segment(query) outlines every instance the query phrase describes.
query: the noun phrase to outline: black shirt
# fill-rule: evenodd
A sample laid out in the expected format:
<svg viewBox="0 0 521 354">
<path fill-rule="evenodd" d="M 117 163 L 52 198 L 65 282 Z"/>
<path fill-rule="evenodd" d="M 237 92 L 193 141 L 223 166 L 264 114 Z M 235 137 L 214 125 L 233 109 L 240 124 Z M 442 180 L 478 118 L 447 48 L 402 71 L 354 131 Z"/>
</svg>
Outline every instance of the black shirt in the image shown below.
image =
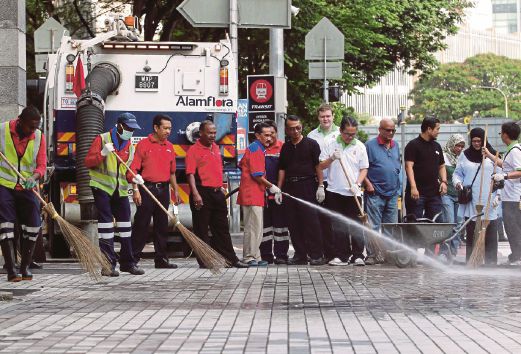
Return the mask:
<svg viewBox="0 0 521 354">
<path fill-rule="evenodd" d="M 315 167 L 319 164 L 320 150 L 320 146 L 315 140 L 305 137 L 297 144 L 293 145 L 290 141 L 284 143 L 281 149 L 279 161 L 279 170 L 285 170 L 286 177 L 293 177 L 314 176 L 316 175 L 316 171 Z"/>
<path fill-rule="evenodd" d="M 404 153 L 405 161 L 409 161 L 414 162 L 413 170 L 416 186 L 421 196 L 434 196 L 439 194 L 439 184 L 438 180 L 439 174 L 439 166 L 445 164 L 442 148 L 440 144 L 433 140 L 429 141 L 424 140 L 420 135 L 417 138 L 412 140 L 406 145 Z M 410 186 L 408 178 L 406 192 L 410 192 Z"/>
</svg>

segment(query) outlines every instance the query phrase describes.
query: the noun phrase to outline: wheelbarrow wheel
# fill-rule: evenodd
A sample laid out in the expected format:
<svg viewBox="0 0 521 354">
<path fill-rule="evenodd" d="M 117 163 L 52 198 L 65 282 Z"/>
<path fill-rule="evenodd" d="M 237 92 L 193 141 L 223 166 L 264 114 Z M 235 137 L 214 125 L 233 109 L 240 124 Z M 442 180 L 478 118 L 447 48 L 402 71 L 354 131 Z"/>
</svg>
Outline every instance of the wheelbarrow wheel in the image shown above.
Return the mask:
<svg viewBox="0 0 521 354">
<path fill-rule="evenodd" d="M 415 262 L 415 257 L 412 255 L 407 251 L 399 251 L 394 254 L 394 262 L 398 268 L 405 268 L 411 266 L 413 266 Z"/>
</svg>

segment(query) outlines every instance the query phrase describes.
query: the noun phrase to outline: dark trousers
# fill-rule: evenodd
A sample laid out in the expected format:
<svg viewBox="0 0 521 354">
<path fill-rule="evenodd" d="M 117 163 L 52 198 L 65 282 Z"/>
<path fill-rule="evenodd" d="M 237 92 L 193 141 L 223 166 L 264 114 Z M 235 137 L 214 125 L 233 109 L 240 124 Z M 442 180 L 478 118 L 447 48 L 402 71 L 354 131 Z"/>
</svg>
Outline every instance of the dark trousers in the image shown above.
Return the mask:
<svg viewBox="0 0 521 354">
<path fill-rule="evenodd" d="M 35 242 L 37 238 L 40 230 L 41 224 L 40 203 L 31 190 L 15 190 L 0 185 L 0 241 L 7 239 L 14 239 L 14 232 L 15 222 L 18 221 L 22 231 L 22 238 Z"/>
<path fill-rule="evenodd" d="M 322 234 L 324 253 L 325 258 L 329 260 L 333 259 L 335 256 L 335 249 L 333 237 L 333 231 L 330 218 L 327 214 L 323 213 L 319 213 L 319 220 Z M 325 201 L 322 204 L 323 207 L 328 208 L 328 200 L 331 194 L 327 189 L 327 182 L 323 182 L 326 189 L 325 193 L 326 195 Z"/>
<path fill-rule="evenodd" d="M 155 262 L 168 262 L 167 249 L 168 227 L 168 216 L 164 212 L 153 200 L 147 193 L 141 190 L 141 194 L 142 200 L 141 205 L 137 207 L 132 228 L 132 245 L 135 263 L 139 261 L 146 242 L 151 218 L 153 217 L 153 238 L 155 254 Z M 168 209 L 170 201 L 170 191 L 168 183 L 164 183 L 159 186 L 155 184 L 146 184 L 146 186 L 159 201 L 165 209 Z"/>
<path fill-rule="evenodd" d="M 194 233 L 201 239 L 208 244 L 218 252 L 232 264 L 236 264 L 239 260 L 234 251 L 229 230 L 228 215 L 228 211 L 225 196 L 220 188 L 208 188 L 200 186 L 198 190 L 203 202 L 203 207 L 199 210 L 195 208 L 192 195 L 190 195 L 190 206 L 192 213 L 192 217 Z M 208 233 L 209 227 L 212 235 L 211 240 Z M 198 263 L 202 265 L 201 261 L 197 259 Z"/>
<path fill-rule="evenodd" d="M 98 226 L 99 246 L 101 250 L 105 255 L 114 268 L 118 262 L 118 257 L 114 249 L 114 232 L 118 233 L 121 246 L 119 262 L 122 267 L 129 267 L 133 262 L 131 235 L 131 217 L 130 204 L 127 196 L 121 197 L 117 190 L 111 195 L 97 188 L 92 188 L 94 198 L 94 202 L 98 213 Z M 116 221 L 116 227 L 114 227 L 114 218 Z"/>
<path fill-rule="evenodd" d="M 427 218 L 432 220 L 436 215 L 442 212 L 443 204 L 440 195 L 428 196 L 424 196 L 420 195 L 420 197 L 417 201 L 411 198 L 410 191 L 405 194 L 406 211 L 408 215 L 413 214 L 417 218 Z M 439 222 L 443 222 L 441 214 L 436 221 Z"/>
<path fill-rule="evenodd" d="M 485 264 L 497 264 L 498 241 L 497 230 L 498 220 L 490 220 L 486 229 L 485 240 Z M 468 261 L 472 253 L 474 241 L 474 234 L 475 230 L 476 222 L 472 221 L 467 224 L 466 229 L 466 261 Z"/>
<path fill-rule="evenodd" d="M 505 231 L 507 235 L 511 250 L 511 255 L 509 255 L 509 261 L 516 261 L 521 260 L 521 211 L 519 208 L 519 202 L 503 201 L 502 204 L 503 216 Z"/>
<path fill-rule="evenodd" d="M 347 262 L 350 254 L 352 258 L 353 261 L 358 258 L 363 258 L 364 242 L 363 232 L 351 226 L 348 227 L 345 223 L 335 218 L 334 217 L 331 221 L 333 233 L 333 243 L 335 252 L 333 256 L 341 259 L 342 261 Z M 353 196 L 346 196 L 336 193 L 330 193 L 327 202 L 328 209 L 332 210 L 360 223 L 361 221 L 359 217 L 360 212 Z"/>
<path fill-rule="evenodd" d="M 311 259 L 318 259 L 323 257 L 323 244 L 318 214 L 317 210 L 313 208 L 288 197 L 284 197 L 285 212 L 288 219 L 288 223 L 292 244 L 295 250 L 295 257 L 298 259 L 307 259 L 308 254 Z M 284 187 L 285 192 L 295 197 L 316 205 L 316 192 L 318 185 L 314 179 L 308 179 L 295 182 L 286 181 Z"/>
<path fill-rule="evenodd" d="M 278 205 L 273 199 L 269 199 L 267 204 L 263 211 L 263 239 L 260 246 L 261 258 L 267 261 L 273 261 L 274 257 L 287 260 L 288 256 L 289 242 L 289 232 L 286 218 L 284 214 L 284 205 Z"/>
</svg>

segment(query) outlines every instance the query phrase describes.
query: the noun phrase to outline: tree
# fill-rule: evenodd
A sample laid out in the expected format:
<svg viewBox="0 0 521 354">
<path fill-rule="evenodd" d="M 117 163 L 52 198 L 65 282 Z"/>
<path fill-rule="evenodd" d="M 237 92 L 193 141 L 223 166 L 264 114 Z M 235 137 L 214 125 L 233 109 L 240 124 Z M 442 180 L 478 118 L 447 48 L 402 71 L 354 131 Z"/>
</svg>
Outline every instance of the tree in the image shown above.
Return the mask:
<svg viewBox="0 0 521 354">
<path fill-rule="evenodd" d="M 479 86 L 493 87 L 498 88 L 506 94 L 509 107 L 509 116 L 518 120 L 521 116 L 521 103 L 517 95 L 521 88 L 521 60 L 516 60 L 492 54 L 483 54 L 468 58 L 464 63 L 451 63 L 441 65 L 439 69 L 428 75 L 424 75 L 411 93 L 415 103 L 411 110 L 412 114 L 423 116 L 429 114 L 433 114 L 443 121 L 448 122 L 470 116 L 476 111 L 479 111 L 481 116 L 490 117 L 505 117 L 505 103 L 503 95 L 498 90 L 482 88 Z"/>
</svg>

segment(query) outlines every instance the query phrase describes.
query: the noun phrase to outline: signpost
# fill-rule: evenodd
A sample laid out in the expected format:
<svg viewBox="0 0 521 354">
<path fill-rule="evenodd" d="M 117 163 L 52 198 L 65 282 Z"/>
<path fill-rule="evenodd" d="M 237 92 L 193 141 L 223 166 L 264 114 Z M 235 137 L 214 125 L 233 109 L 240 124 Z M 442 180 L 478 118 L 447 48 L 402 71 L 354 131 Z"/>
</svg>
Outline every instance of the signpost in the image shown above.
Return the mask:
<svg viewBox="0 0 521 354">
<path fill-rule="evenodd" d="M 44 64 L 47 60 L 47 54 L 52 54 L 56 52 L 60 45 L 62 37 L 67 31 L 65 27 L 64 27 L 57 21 L 54 18 L 50 17 L 34 32 L 34 41 L 35 53 L 47 53 L 45 54 L 36 54 L 35 58 L 36 64 L 36 72 L 46 72 Z"/>
<path fill-rule="evenodd" d="M 256 124 L 264 122 L 268 120 L 275 120 L 275 77 L 272 75 L 247 75 L 248 99 L 248 110 L 249 132 L 253 132 Z"/>
<path fill-rule="evenodd" d="M 309 62 L 309 79 L 324 79 L 323 92 L 323 98 L 324 102 L 329 103 L 329 98 L 328 91 L 329 87 L 329 83 L 328 79 L 340 79 L 342 76 L 342 62 L 344 55 L 344 36 L 340 30 L 328 19 L 324 16 L 308 33 L 305 38 L 305 60 L 318 61 L 320 62 Z"/>
</svg>

